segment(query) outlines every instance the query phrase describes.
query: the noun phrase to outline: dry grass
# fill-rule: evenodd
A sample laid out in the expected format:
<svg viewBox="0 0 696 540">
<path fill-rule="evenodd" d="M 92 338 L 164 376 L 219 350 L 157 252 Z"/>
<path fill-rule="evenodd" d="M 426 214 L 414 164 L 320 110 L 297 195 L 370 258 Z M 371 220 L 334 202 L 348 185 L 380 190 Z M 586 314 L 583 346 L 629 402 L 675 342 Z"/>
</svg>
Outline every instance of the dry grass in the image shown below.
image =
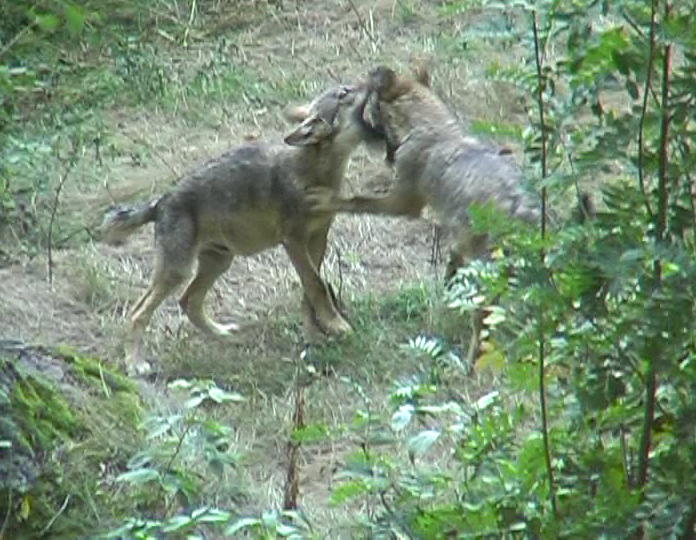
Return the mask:
<svg viewBox="0 0 696 540">
<path fill-rule="evenodd" d="M 230 101 L 196 104 L 176 99 L 171 107 L 101 110 L 112 151 L 100 166 L 90 151 L 81 156 L 74 181 L 67 185 L 57 217 L 91 229 L 110 202 L 144 198 L 167 189 L 182 171 L 249 136 L 280 140 L 285 128 L 280 110 L 300 94 L 310 97 L 335 79 L 353 80 L 380 62 L 403 68 L 415 54 L 433 58 L 435 86 L 463 120 L 510 121 L 516 106 L 502 87 L 481 80 L 487 61 L 496 58 L 492 51 L 453 52 L 451 36 L 468 23 L 465 16 L 444 22 L 438 16 L 434 2 L 354 1 L 359 17 L 349 2 L 332 0 L 318 4 L 284 3 L 281 9 L 266 5 L 262 17 L 230 34 L 229 60 L 254 77 L 250 83 L 263 85 L 266 100 L 243 94 Z M 208 306 L 217 318 L 247 324 L 236 343 L 222 344 L 203 339 L 184 318 L 172 297 L 155 314 L 145 344 L 161 371 L 149 388 L 157 396 L 166 380 L 176 377 L 212 378 L 247 395 L 247 403 L 230 408 L 224 417 L 236 430 L 238 451 L 246 456 L 242 475 L 252 511 L 280 505 L 285 474 L 284 449 L 290 427 L 292 386 L 296 360 L 301 351 L 298 310 L 300 298 L 299 281 L 281 249 L 274 249 L 253 257 L 236 259 L 210 295 Z M 455 342 L 462 339 L 462 320 L 453 320 L 437 299 L 442 268 L 431 263 L 433 227 L 428 221 L 340 216 L 332 230 L 324 274 L 340 291 L 349 315 L 360 332 L 345 343 L 325 345 L 314 354 L 316 361 L 330 364 L 333 376 L 317 378 L 307 391 L 309 421 L 340 427 L 364 404 L 343 377 L 359 381 L 378 410 L 386 410 L 384 397 L 392 380 L 419 371 L 417 359 L 408 359 L 397 347 L 411 335 L 424 331 L 448 334 Z M 65 343 L 116 364 L 123 355 L 124 313 L 146 286 L 152 262 L 152 230 L 148 227 L 121 250 L 94 243 L 55 253 L 55 286 L 48 287 L 44 256 L 0 270 L 1 326 L 4 337 L 44 343 Z M 326 505 L 333 474 L 355 445 L 347 436 L 304 448 L 301 466 L 301 501 L 315 523 L 339 524 L 348 520 L 347 510 Z M 349 167 L 346 192 L 385 190 L 390 178 L 381 156 L 360 151 Z M 430 303 L 414 322 L 402 321 L 389 315 L 389 302 L 398 304 L 400 292 L 420 281 L 431 292 Z M 206 64 L 218 43 L 213 38 L 194 41 L 190 49 L 175 49 L 171 54 L 186 61 L 193 72 Z M 243 23 L 231 16 L 212 19 L 209 36 L 224 34 Z M 482 382 L 461 379 L 462 391 L 477 393 Z M 335 529 L 327 534 L 334 539 L 341 534 Z"/>
</svg>

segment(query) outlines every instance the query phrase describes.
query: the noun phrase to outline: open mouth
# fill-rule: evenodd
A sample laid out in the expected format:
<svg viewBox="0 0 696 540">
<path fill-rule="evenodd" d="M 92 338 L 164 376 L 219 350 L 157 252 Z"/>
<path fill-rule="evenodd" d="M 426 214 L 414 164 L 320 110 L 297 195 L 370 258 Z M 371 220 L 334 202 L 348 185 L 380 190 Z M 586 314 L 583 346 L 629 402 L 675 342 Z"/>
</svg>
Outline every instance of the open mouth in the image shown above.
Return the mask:
<svg viewBox="0 0 696 540">
<path fill-rule="evenodd" d="M 371 141 L 385 140 L 387 139 L 387 135 L 381 123 L 376 123 L 366 120 L 365 115 L 366 108 L 372 94 L 372 91 L 367 91 L 364 96 L 359 106 L 355 109 L 356 120 Z M 381 117 L 379 111 L 376 116 Z"/>
</svg>

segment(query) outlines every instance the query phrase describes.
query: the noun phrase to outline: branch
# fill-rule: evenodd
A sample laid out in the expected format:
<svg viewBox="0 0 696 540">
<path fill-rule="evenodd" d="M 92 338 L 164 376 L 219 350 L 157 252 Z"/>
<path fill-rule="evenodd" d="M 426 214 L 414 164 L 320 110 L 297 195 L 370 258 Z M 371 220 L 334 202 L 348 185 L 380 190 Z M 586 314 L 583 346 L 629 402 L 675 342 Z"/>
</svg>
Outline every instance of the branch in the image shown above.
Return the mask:
<svg viewBox="0 0 696 540">
<path fill-rule="evenodd" d="M 668 159 L 671 115 L 670 110 L 670 89 L 672 69 L 672 48 L 669 43 L 664 49 L 664 55 L 662 69 L 660 141 L 658 171 L 658 209 L 655 226 L 655 239 L 658 244 L 666 241 L 667 229 L 667 211 L 669 194 L 668 177 Z M 649 458 L 655 411 L 657 382 L 656 363 L 653 355 L 648 355 L 648 367 L 646 376 L 644 417 L 639 449 L 637 487 L 641 488 L 645 487 L 648 478 Z M 654 271 L 655 289 L 660 288 L 662 281 L 662 270 L 661 259 L 656 259 L 654 265 Z M 663 23 L 669 20 L 671 5 L 666 2 Z"/>
<path fill-rule="evenodd" d="M 352 0 L 348 0 L 348 4 L 349 3 L 352 10 L 355 14 L 358 20 L 358 23 L 366 34 L 370 39 L 374 46 L 376 47 L 378 43 L 376 39 L 372 33 L 368 28 L 363 19 Z"/>
<path fill-rule="evenodd" d="M 649 35 L 649 54 L 647 70 L 643 94 L 643 98 L 639 123 L 638 138 L 638 168 L 639 186 L 641 190 L 646 209 L 651 220 L 655 217 L 654 216 L 647 193 L 645 183 L 643 166 L 644 154 L 644 127 L 647 110 L 647 104 L 651 86 L 655 48 L 656 10 L 658 0 L 653 0 L 651 6 L 651 19 Z"/>
<path fill-rule="evenodd" d="M 49 286 L 53 286 L 53 261 L 52 257 L 53 245 L 53 227 L 59 203 L 60 194 L 76 161 L 74 153 L 69 159 L 69 163 L 60 180 L 56 190 L 50 216 L 47 237 L 47 265 Z"/>
<path fill-rule="evenodd" d="M 16 43 L 28 30 L 32 28 L 33 24 L 29 24 L 24 27 L 7 42 L 0 50 L 0 57 L 2 57 L 7 51 L 13 47 Z"/>
<path fill-rule="evenodd" d="M 538 374 L 539 384 L 539 397 L 545 460 L 549 486 L 550 501 L 554 517 L 558 516 L 556 500 L 555 483 L 552 465 L 548 429 L 547 409 L 545 387 L 545 360 L 544 317 L 543 308 L 540 307 L 538 317 L 539 370 Z M 532 25 L 534 41 L 534 48 L 537 77 L 537 102 L 541 134 L 541 168 L 542 178 L 546 177 L 548 172 L 547 165 L 547 142 L 543 93 L 544 89 L 537 17 L 537 12 L 532 11 Z M 546 210 L 547 194 L 545 185 L 542 189 L 541 214 L 541 234 L 543 240 L 546 235 Z M 542 269 L 545 265 L 545 251 L 543 246 L 540 250 L 540 260 Z"/>
</svg>

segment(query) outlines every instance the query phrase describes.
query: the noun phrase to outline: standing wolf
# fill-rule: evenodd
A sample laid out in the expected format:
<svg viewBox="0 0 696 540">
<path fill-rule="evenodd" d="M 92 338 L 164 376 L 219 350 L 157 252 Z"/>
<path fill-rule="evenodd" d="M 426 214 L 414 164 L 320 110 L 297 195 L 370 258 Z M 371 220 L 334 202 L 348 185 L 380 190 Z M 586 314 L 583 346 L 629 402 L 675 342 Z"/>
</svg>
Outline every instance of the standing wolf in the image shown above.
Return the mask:
<svg viewBox="0 0 696 540">
<path fill-rule="evenodd" d="M 311 214 L 305 198 L 305 188 L 320 186 L 331 192 L 339 191 L 349 156 L 361 141 L 369 139 L 371 134 L 361 119 L 367 91 L 365 87 L 339 86 L 329 90 L 305 107 L 296 108 L 289 116 L 300 123 L 285 139 L 286 145 L 254 142 L 241 145 L 185 175 L 173 191 L 139 207 L 113 210 L 107 214 L 103 227 L 104 240 L 117 244 L 147 222 L 155 222 L 156 261 L 150 285 L 131 311 L 132 341 L 127 357 L 128 370 L 144 374 L 150 367 L 143 359 L 141 349 L 143 334 L 153 312 L 174 289 L 189 277 L 197 260 L 197 272 L 180 299 L 181 306 L 193 324 L 208 335 L 223 337 L 238 329 L 236 324 L 222 325 L 211 320 L 203 311 L 204 297 L 215 281 L 229 266 L 234 255 L 251 255 L 279 244 L 283 245 L 299 276 L 304 290 L 303 315 L 305 325 L 316 325 L 327 334 L 350 333 L 351 327 L 338 310 L 330 289 L 321 279 L 319 273 L 326 247 L 327 235 L 334 216 L 330 214 Z"/>
<path fill-rule="evenodd" d="M 316 211 L 384 214 L 418 217 L 425 206 L 430 206 L 443 226 L 447 227 L 455 235 L 445 276 L 450 280 L 465 260 L 483 256 L 487 250 L 486 236 L 472 233 L 469 223 L 469 210 L 472 203 L 490 203 L 512 217 L 529 222 L 539 219 L 540 201 L 536 195 L 525 190 L 521 171 L 508 150 L 485 144 L 463 133 L 455 117 L 429 87 L 429 75 L 421 68 L 413 77 L 401 75 L 386 67 L 378 67 L 369 74 L 368 83 L 369 93 L 363 116 L 365 122 L 386 138 L 387 160 L 394 165 L 396 181 L 389 194 L 378 198 L 358 196 L 348 199 L 340 198 L 336 192 L 319 188 L 309 195 Z M 473 333 L 468 356 L 472 363 L 478 353 L 481 313 L 474 316 Z"/>
</svg>

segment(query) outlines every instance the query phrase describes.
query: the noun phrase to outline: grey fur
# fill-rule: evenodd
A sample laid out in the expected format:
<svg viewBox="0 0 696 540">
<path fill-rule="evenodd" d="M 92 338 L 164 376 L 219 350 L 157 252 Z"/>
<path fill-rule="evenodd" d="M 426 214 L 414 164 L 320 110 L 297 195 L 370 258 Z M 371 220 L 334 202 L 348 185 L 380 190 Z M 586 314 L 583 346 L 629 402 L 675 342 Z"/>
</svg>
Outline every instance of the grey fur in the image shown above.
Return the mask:
<svg viewBox="0 0 696 540">
<path fill-rule="evenodd" d="M 367 90 L 362 87 L 339 86 L 324 93 L 308 106 L 294 109 L 289 115 L 300 123 L 285 139 L 285 143 L 252 142 L 240 145 L 186 174 L 171 193 L 138 207 L 108 212 L 102 229 L 106 241 L 119 243 L 145 223 L 155 222 L 156 254 L 155 268 L 149 288 L 131 310 L 132 341 L 127 360 L 129 371 L 146 372 L 150 366 L 142 359 L 141 346 L 144 331 L 154 310 L 175 288 L 189 277 L 197 260 L 196 276 L 188 285 L 179 303 L 194 325 L 209 335 L 223 337 L 238 329 L 237 325 L 223 326 L 212 321 L 203 311 L 203 299 L 213 283 L 228 268 L 233 256 L 254 254 L 278 244 L 283 245 L 299 275 L 304 289 L 303 318 L 310 333 L 344 334 L 352 329 L 337 307 L 331 291 L 319 275 L 333 214 L 311 214 L 305 196 L 306 188 L 320 186 L 332 192 L 339 192 L 349 156 L 361 141 L 373 138 L 361 120 Z"/>
</svg>

